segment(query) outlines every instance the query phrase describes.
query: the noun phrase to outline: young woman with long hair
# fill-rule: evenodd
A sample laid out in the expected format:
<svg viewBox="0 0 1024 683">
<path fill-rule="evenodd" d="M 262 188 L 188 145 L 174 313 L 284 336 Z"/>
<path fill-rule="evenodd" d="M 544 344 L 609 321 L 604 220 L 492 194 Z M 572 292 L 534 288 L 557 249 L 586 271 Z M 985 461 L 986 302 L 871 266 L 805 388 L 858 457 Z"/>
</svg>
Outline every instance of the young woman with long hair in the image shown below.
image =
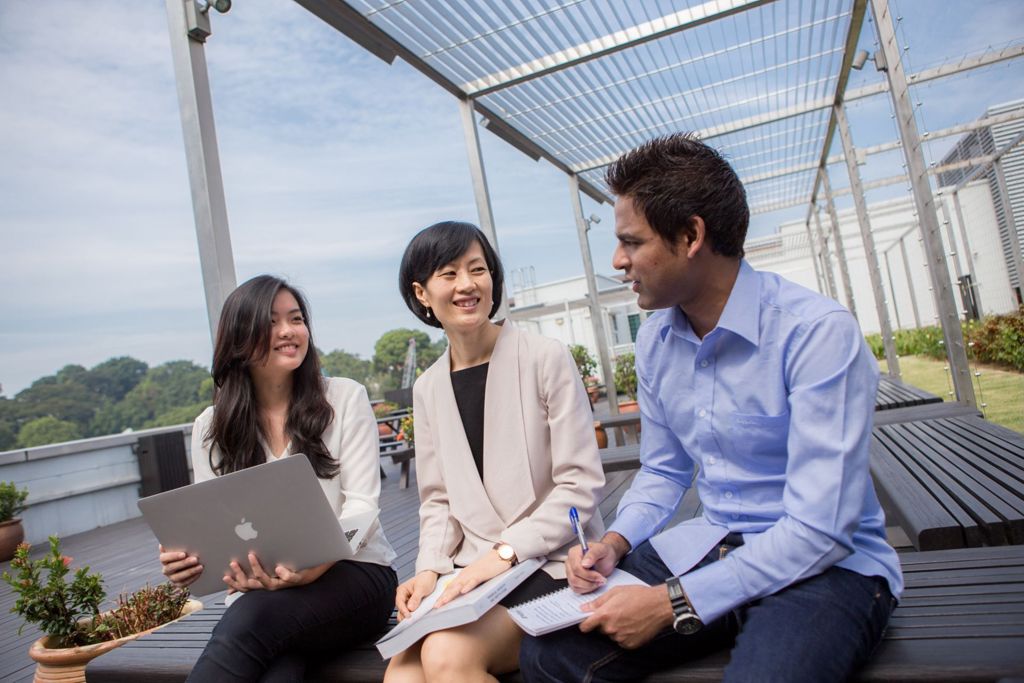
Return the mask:
<svg viewBox="0 0 1024 683">
<path fill-rule="evenodd" d="M 219 322 L 213 360 L 214 404 L 196 419 L 192 435 L 192 462 L 196 483 L 295 454 L 308 458 L 338 519 L 377 508 L 380 490 L 379 457 L 376 423 L 363 385 L 345 378 L 323 379 L 311 334 L 308 305 L 300 292 L 279 278 L 263 274 L 242 284 L 227 298 Z M 332 652 L 358 642 L 384 627 L 390 615 L 397 578 L 390 564 L 395 556 L 378 523 L 353 559 L 306 568 L 262 567 L 255 555 L 249 554 L 249 569 L 233 562 L 229 568 L 203 567 L 198 557 L 160 549 L 164 575 L 177 584 L 188 585 L 204 571 L 221 571 L 228 591 L 245 593 L 223 615 L 188 680 L 193 681 L 302 681 L 308 657 Z"/>
<path fill-rule="evenodd" d="M 562 343 L 517 329 L 508 321 L 492 323 L 501 301 L 503 274 L 499 259 L 480 229 L 466 223 L 442 222 L 423 230 L 409 243 L 402 260 L 398 286 L 407 305 L 423 323 L 444 329 L 449 348 L 417 381 L 414 387 L 416 471 L 421 502 L 419 551 L 415 576 L 398 587 L 395 602 L 401 618 L 408 617 L 434 589 L 440 576 L 462 567 L 460 574 L 450 582 L 436 604 L 441 605 L 528 558 L 547 558 L 549 562 L 480 619 L 464 626 L 438 631 L 391 659 L 385 678 L 386 683 L 486 681 L 516 669 L 522 633 L 508 615 L 507 608 L 565 585 L 563 561 L 575 538 L 569 519 L 569 508 L 576 507 L 589 537 L 599 538 L 604 528 L 597 510 L 597 493 L 604 483 L 589 401 L 568 349 Z"/>
</svg>

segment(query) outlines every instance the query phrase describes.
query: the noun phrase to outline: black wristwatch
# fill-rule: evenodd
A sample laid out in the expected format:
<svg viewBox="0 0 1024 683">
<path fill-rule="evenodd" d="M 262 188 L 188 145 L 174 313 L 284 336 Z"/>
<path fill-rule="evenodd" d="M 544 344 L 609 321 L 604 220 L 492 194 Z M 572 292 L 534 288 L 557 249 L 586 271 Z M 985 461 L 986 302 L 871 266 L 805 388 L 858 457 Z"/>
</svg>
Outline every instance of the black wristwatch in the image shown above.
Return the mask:
<svg viewBox="0 0 1024 683">
<path fill-rule="evenodd" d="M 666 584 L 674 615 L 673 628 L 678 634 L 689 635 L 696 633 L 703 627 L 703 623 L 694 610 L 679 581 L 678 577 L 672 577 L 667 580 Z"/>
</svg>

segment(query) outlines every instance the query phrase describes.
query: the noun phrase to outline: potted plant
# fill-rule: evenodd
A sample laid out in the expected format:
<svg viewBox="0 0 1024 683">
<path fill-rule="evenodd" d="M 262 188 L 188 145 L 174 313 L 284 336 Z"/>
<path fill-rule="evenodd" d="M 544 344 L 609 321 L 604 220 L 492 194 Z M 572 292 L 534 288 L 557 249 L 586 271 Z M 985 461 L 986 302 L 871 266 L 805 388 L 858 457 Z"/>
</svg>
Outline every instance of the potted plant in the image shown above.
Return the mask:
<svg viewBox="0 0 1024 683">
<path fill-rule="evenodd" d="M 0 483 L 0 561 L 10 560 L 14 555 L 16 549 L 24 538 L 24 529 L 20 519 L 17 515 L 27 507 L 25 503 L 28 495 L 27 489 L 18 489 L 14 482 L 4 481 Z"/>
<path fill-rule="evenodd" d="M 569 349 L 588 394 L 592 407 L 598 398 L 598 379 L 592 374 L 596 371 L 597 363 L 585 346 L 578 344 L 569 345 Z"/>
<path fill-rule="evenodd" d="M 626 396 L 628 400 L 619 402 L 619 412 L 635 412 L 639 410 L 637 402 L 637 379 L 635 367 L 635 357 L 633 353 L 624 353 L 616 358 L 614 372 L 614 381 L 617 392 Z"/>
<path fill-rule="evenodd" d="M 61 554 L 59 537 L 50 536 L 50 552 L 35 560 L 29 558 L 30 544 L 23 543 L 18 546 L 10 566 L 11 572 L 4 571 L 2 579 L 10 585 L 17 598 L 11 611 L 21 615 L 24 625 L 35 624 L 45 635 L 32 644 L 28 653 L 37 663 L 36 680 L 85 681 L 84 670 L 88 661 L 130 640 L 202 607 L 202 603 L 189 599 L 188 589 L 165 584 L 152 588 L 148 586 L 129 596 L 120 595 L 118 607 L 101 614 L 99 608 L 106 598 L 101 575 L 89 572 L 88 566 L 78 569 L 69 583 L 66 579 L 73 559 Z"/>
<path fill-rule="evenodd" d="M 399 432 L 396 436 L 396 440 L 404 441 L 408 447 L 413 447 L 414 443 L 414 419 L 412 415 L 408 415 L 401 419 Z"/>
</svg>

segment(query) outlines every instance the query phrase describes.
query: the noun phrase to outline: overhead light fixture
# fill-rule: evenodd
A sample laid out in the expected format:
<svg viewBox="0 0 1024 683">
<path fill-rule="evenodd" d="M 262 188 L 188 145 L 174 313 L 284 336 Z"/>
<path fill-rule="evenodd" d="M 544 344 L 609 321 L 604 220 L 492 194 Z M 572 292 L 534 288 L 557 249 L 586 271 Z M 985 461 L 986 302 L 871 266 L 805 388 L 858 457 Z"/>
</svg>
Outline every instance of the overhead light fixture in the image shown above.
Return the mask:
<svg viewBox="0 0 1024 683">
<path fill-rule="evenodd" d="M 882 72 L 888 71 L 885 62 L 884 55 L 880 50 L 873 53 L 869 53 L 865 50 L 859 50 L 855 55 L 851 63 L 851 68 L 857 70 L 861 70 L 869 59 L 875 63 L 876 70 Z"/>
<path fill-rule="evenodd" d="M 207 13 L 211 7 L 221 14 L 227 13 L 232 8 L 232 0 L 196 0 L 202 13 Z"/>
<path fill-rule="evenodd" d="M 190 38 L 199 42 L 203 42 L 212 34 L 208 13 L 211 8 L 222 14 L 228 12 L 232 5 L 232 0 L 186 0 L 185 4 L 186 14 L 186 29 Z"/>
</svg>

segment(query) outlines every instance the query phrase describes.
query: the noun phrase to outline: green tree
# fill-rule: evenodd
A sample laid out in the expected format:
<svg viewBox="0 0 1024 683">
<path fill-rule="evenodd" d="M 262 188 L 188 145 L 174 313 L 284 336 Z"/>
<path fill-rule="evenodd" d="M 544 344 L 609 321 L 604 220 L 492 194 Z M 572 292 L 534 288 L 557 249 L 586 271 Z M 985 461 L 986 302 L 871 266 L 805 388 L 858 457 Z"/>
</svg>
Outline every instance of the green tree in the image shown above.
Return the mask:
<svg viewBox="0 0 1024 683">
<path fill-rule="evenodd" d="M 194 404 L 172 408 L 153 419 L 148 421 L 144 424 L 144 428 L 149 428 L 178 425 L 193 422 L 199 414 L 209 406 L 211 402 L 205 401 L 201 401 Z"/>
<path fill-rule="evenodd" d="M 325 354 L 320 351 L 320 360 L 323 371 L 327 376 L 336 377 L 348 377 L 365 385 L 372 372 L 372 361 L 362 359 L 358 355 L 349 353 L 341 349 L 337 349 Z"/>
<path fill-rule="evenodd" d="M 148 370 L 148 364 L 130 357 L 124 356 L 109 359 L 91 368 L 80 381 L 96 393 L 109 399 L 114 402 L 120 401 L 133 388 L 142 380 Z"/>
<path fill-rule="evenodd" d="M 81 438 L 81 434 L 77 425 L 72 422 L 58 419 L 52 416 L 44 416 L 26 422 L 19 431 L 16 445 L 21 448 L 27 448 L 69 441 Z"/>
<path fill-rule="evenodd" d="M 8 450 L 15 447 L 17 434 L 17 421 L 16 406 L 14 401 L 6 397 L 0 396 L 0 451 Z"/>
<path fill-rule="evenodd" d="M 174 408 L 193 405 L 200 402 L 200 388 L 210 373 L 204 368 L 186 360 L 168 362 L 150 369 L 139 383 L 129 391 L 118 405 L 119 410 L 117 416 L 122 422 L 115 431 L 121 431 L 126 428 L 138 429 L 150 421 Z"/>
<path fill-rule="evenodd" d="M 85 432 L 98 406 L 103 404 L 102 399 L 78 381 L 72 381 L 61 383 L 51 376 L 36 381 L 28 388 L 18 393 L 14 398 L 17 404 L 18 422 L 22 424 L 39 417 L 52 416 L 59 420 L 67 421 L 77 425 L 81 433 Z"/>
<path fill-rule="evenodd" d="M 426 333 L 405 328 L 400 328 L 383 333 L 376 343 L 373 364 L 374 369 L 379 373 L 384 373 L 394 381 L 394 386 L 389 388 L 397 388 L 400 384 L 405 362 L 409 339 L 416 339 L 417 359 L 417 368 L 420 372 L 430 366 L 443 352 L 445 348 L 444 340 L 434 344 Z"/>
</svg>

